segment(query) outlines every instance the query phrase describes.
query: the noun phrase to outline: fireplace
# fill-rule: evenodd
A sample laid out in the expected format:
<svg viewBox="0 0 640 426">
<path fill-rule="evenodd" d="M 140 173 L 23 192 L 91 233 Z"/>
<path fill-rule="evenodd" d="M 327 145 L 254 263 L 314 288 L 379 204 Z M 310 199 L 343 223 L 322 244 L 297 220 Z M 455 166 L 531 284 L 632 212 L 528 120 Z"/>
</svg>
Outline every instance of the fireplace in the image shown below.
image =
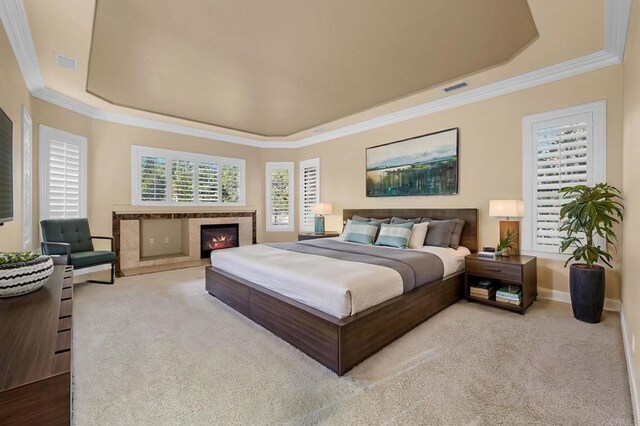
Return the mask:
<svg viewBox="0 0 640 426">
<path fill-rule="evenodd" d="M 235 223 L 236 224 L 207 224 L 201 225 L 200 239 L 201 253 L 201 258 L 208 258 L 213 250 L 217 250 L 239 246 L 239 239 L 238 235 L 239 229 L 239 224 Z"/>
</svg>

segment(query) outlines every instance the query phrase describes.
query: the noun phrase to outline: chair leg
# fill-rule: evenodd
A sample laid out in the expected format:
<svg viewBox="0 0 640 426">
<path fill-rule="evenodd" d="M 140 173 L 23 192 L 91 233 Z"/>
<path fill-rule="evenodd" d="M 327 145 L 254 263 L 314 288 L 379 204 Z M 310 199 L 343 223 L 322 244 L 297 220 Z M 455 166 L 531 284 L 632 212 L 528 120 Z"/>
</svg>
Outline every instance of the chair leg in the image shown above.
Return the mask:
<svg viewBox="0 0 640 426">
<path fill-rule="evenodd" d="M 111 272 L 110 281 L 92 280 L 88 280 L 85 282 L 104 284 L 114 284 L 115 280 L 115 264 L 113 263 L 111 263 Z"/>
</svg>

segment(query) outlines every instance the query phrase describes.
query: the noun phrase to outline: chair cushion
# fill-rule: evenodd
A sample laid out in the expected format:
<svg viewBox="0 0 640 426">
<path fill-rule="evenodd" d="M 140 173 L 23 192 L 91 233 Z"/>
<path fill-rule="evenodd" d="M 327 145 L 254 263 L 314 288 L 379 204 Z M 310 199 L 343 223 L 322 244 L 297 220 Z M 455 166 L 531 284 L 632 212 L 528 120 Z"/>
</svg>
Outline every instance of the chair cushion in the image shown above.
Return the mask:
<svg viewBox="0 0 640 426">
<path fill-rule="evenodd" d="M 41 221 L 42 235 L 44 242 L 61 242 L 70 244 L 71 253 L 93 251 L 94 248 L 91 239 L 91 235 L 89 227 L 88 219 L 83 218 L 79 219 L 49 219 Z"/>
<path fill-rule="evenodd" d="M 70 263 L 77 269 L 108 263 L 115 262 L 115 253 L 108 251 L 86 251 L 80 252 L 72 253 L 70 257 Z"/>
</svg>

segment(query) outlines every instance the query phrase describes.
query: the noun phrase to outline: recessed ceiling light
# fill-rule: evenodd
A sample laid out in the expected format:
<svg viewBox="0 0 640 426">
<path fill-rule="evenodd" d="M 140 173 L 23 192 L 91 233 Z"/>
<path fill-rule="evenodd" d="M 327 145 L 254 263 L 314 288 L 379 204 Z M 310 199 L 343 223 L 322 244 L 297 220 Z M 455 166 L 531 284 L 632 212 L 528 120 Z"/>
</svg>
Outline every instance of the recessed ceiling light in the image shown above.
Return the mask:
<svg viewBox="0 0 640 426">
<path fill-rule="evenodd" d="M 54 55 L 55 61 L 57 65 L 63 68 L 75 70 L 77 67 L 77 59 L 75 58 L 58 53 L 54 53 Z"/>
<path fill-rule="evenodd" d="M 446 93 L 460 89 L 468 86 L 469 85 L 465 82 L 462 82 L 445 88 L 442 90 Z"/>
<path fill-rule="evenodd" d="M 325 128 L 324 127 L 320 127 L 320 128 L 313 129 L 313 133 L 319 133 L 325 131 Z"/>
</svg>

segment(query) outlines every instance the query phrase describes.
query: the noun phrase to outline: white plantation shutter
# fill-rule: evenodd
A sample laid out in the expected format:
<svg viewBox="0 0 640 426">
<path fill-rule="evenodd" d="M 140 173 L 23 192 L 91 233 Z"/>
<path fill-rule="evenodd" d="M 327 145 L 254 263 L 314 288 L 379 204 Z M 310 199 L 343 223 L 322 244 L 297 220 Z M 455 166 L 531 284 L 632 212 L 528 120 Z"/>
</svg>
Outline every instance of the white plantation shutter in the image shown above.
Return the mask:
<svg viewBox="0 0 640 426">
<path fill-rule="evenodd" d="M 202 163 L 198 165 L 198 201 L 205 203 L 217 203 L 219 200 L 219 194 L 220 190 L 219 186 L 218 165 L 213 163 Z"/>
<path fill-rule="evenodd" d="M 314 205 L 320 202 L 320 161 L 318 157 L 314 159 L 300 161 L 300 231 L 314 231 L 314 216 L 311 210 Z"/>
<path fill-rule="evenodd" d="M 523 179 L 526 214 L 523 222 L 523 247 L 534 252 L 559 253 L 561 241 L 565 233 L 558 231 L 561 223 L 559 215 L 561 207 L 569 200 L 561 198 L 559 192 L 560 188 L 578 185 L 592 185 L 605 180 L 605 158 L 606 142 L 604 128 L 606 113 L 605 105 L 599 102 L 578 107 L 547 113 L 525 118 L 525 142 L 523 160 Z"/>
<path fill-rule="evenodd" d="M 167 160 L 160 158 L 142 156 L 140 163 L 140 172 L 141 196 L 143 201 L 164 201 L 168 199 L 167 176 Z"/>
<path fill-rule="evenodd" d="M 172 160 L 172 167 L 171 179 L 172 183 L 172 201 L 175 203 L 189 203 L 194 201 L 195 197 L 194 179 L 195 175 L 195 167 L 193 161 L 177 160 Z"/>
<path fill-rule="evenodd" d="M 41 208 L 41 219 L 50 219 L 79 218 L 87 216 L 86 177 L 86 163 L 87 159 L 86 146 L 86 139 L 82 137 L 45 126 L 40 126 L 40 143 L 41 147 L 40 168 Z"/>
<path fill-rule="evenodd" d="M 226 158 L 137 146 L 132 146 L 132 201 L 136 205 L 245 205 L 245 160 Z"/>
<path fill-rule="evenodd" d="M 267 183 L 266 188 L 266 227 L 267 231 L 294 231 L 294 197 L 293 193 L 294 187 L 294 182 L 293 178 L 294 170 L 294 164 L 289 162 L 279 163 L 268 163 L 266 165 L 266 179 Z"/>
</svg>

